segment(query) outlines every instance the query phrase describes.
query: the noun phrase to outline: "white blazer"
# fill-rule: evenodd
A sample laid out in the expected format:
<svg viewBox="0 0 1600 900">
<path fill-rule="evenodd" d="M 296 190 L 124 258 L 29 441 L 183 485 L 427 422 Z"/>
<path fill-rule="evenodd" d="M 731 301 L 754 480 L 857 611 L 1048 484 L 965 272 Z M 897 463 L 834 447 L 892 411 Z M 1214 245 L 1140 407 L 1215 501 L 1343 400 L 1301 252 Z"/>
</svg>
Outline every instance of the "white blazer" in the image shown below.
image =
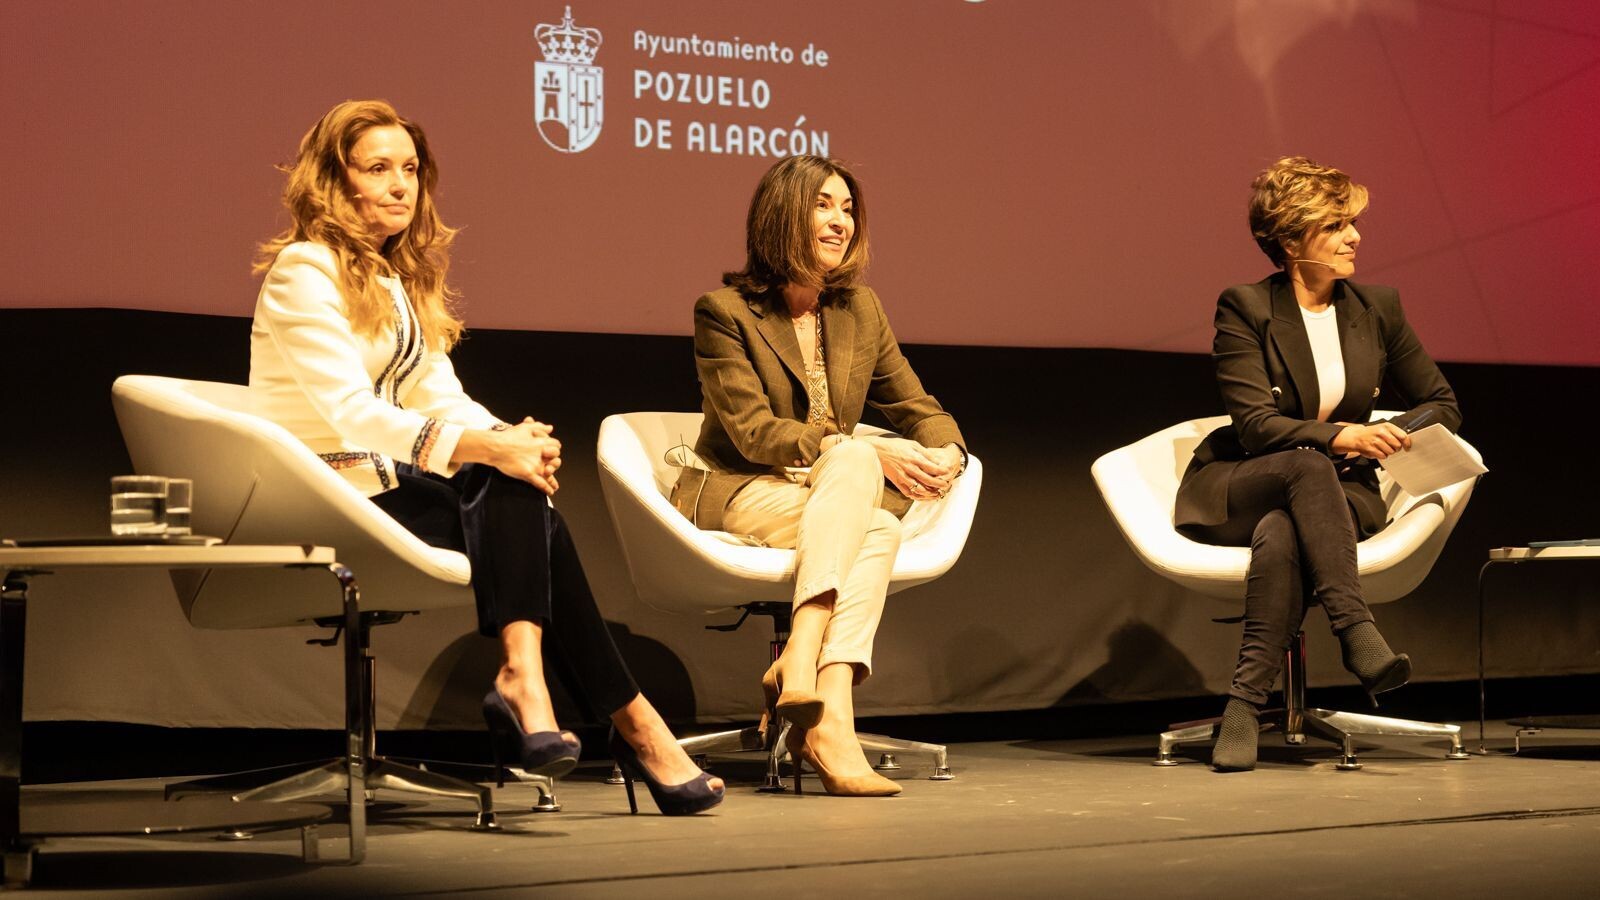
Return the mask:
<svg viewBox="0 0 1600 900">
<path fill-rule="evenodd" d="M 370 338 L 355 334 L 345 313 L 336 254 L 325 245 L 301 241 L 283 248 L 267 274 L 256 304 L 252 328 L 249 384 L 257 413 L 291 431 L 368 497 L 396 487 L 395 460 L 448 477 L 459 467 L 449 463 L 464 429 L 489 429 L 502 422 L 465 394 L 446 353 L 426 347 L 409 298 L 397 278 L 382 278 L 394 301 L 394 322 Z"/>
</svg>

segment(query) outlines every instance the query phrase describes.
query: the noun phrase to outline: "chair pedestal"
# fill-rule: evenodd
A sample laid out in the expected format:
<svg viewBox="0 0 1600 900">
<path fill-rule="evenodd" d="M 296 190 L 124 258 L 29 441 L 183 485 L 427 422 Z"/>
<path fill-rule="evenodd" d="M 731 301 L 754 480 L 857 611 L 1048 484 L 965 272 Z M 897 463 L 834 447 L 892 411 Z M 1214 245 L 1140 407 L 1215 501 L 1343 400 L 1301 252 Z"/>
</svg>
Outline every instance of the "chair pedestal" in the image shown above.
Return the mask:
<svg viewBox="0 0 1600 900">
<path fill-rule="evenodd" d="M 225 794 L 233 801 L 265 801 L 284 802 L 345 792 L 349 783 L 345 760 L 341 758 L 313 764 L 308 768 L 290 766 L 176 783 L 168 786 L 165 793 L 168 800 L 200 795 Z M 490 788 L 458 778 L 381 757 L 368 757 L 362 783 L 369 802 L 377 789 L 392 790 L 475 801 L 478 808 L 473 827 L 480 830 L 497 829 Z M 559 806 L 547 785 L 535 782 L 540 792 L 540 805 Z M 241 781 L 254 783 L 242 786 Z"/>
<path fill-rule="evenodd" d="M 1446 737 L 1452 742 L 1445 758 L 1456 760 L 1468 758 L 1460 738 L 1460 726 L 1305 707 L 1305 658 L 1304 635 L 1302 631 L 1296 635 L 1287 652 L 1284 670 L 1284 708 L 1263 711 L 1261 732 L 1282 731 L 1287 744 L 1305 744 L 1309 733 L 1341 745 L 1342 758 L 1335 768 L 1348 772 L 1362 768 L 1357 756 L 1355 741 L 1356 736 L 1391 736 Z M 1172 753 L 1178 744 L 1214 740 L 1221 720 L 1217 718 L 1175 724 L 1160 735 L 1157 757 L 1152 764 L 1159 766 L 1178 765 Z"/>
<path fill-rule="evenodd" d="M 345 642 L 346 744 L 352 751 L 350 755 L 303 766 L 286 766 L 175 783 L 165 787 L 167 800 L 205 794 L 223 794 L 235 801 L 289 801 L 344 792 L 353 798 L 359 788 L 370 803 L 376 790 L 391 790 L 462 799 L 476 803 L 474 830 L 498 830 L 490 788 L 464 779 L 378 756 L 374 712 L 376 705 L 375 661 L 370 651 L 370 628 L 398 621 L 405 613 L 354 611 L 337 619 L 317 620 L 317 624 L 337 629 L 331 638 L 309 640 L 309 644 L 336 645 L 342 629 Z M 533 783 L 540 794 L 533 811 L 559 811 L 551 778 L 513 771 L 523 781 Z M 364 853 L 365 804 L 351 804 L 352 862 L 359 862 Z M 229 836 L 243 839 L 250 835 L 238 831 Z M 347 603 L 354 608 L 356 598 L 347 595 Z"/>
</svg>

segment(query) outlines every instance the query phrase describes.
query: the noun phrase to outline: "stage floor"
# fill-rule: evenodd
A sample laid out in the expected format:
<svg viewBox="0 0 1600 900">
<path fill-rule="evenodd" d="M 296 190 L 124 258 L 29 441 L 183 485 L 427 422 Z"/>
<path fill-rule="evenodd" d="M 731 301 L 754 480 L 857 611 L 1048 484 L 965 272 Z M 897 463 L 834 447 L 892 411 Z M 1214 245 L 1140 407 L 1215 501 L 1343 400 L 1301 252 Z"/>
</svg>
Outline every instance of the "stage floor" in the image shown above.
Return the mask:
<svg viewBox="0 0 1600 900">
<path fill-rule="evenodd" d="M 1593 897 L 1600 882 L 1600 732 L 1550 732 L 1525 742 L 1521 757 L 1495 752 L 1461 761 L 1444 760 L 1446 743 L 1387 737 L 1361 753 L 1362 771 L 1338 771 L 1333 745 L 1315 740 L 1299 749 L 1267 735 L 1256 772 L 1221 775 L 1209 771 L 1205 745 L 1187 751 L 1176 767 L 1153 767 L 1154 734 L 1095 740 L 956 744 L 949 749 L 956 780 L 934 783 L 923 760 L 901 759 L 904 793 L 892 799 L 845 799 L 816 794 L 765 795 L 754 791 L 762 768 L 758 757 L 712 763 L 732 783 L 725 803 L 708 816 L 659 817 L 641 790 L 644 811 L 630 818 L 622 787 L 605 784 L 606 763 L 586 764 L 559 785 L 562 813 L 528 813 L 535 789 L 519 785 L 495 792 L 503 832 L 473 833 L 465 807 L 381 793 L 372 813 L 367 861 L 359 867 L 302 863 L 298 831 L 262 834 L 244 843 L 201 837 L 54 839 L 39 851 L 33 887 L 54 897 L 115 889 L 119 896 L 559 896 L 738 897 L 888 894 L 939 896 L 1144 896 L 1515 897 Z M 161 781 L 143 780 L 30 787 L 28 794 L 57 793 L 61 800 L 159 797 Z M 342 825 L 322 827 L 324 856 L 344 853 Z M 1509 749 L 1513 728 L 1492 724 L 1490 751 Z M 1464 728 L 1467 748 L 1477 747 L 1475 723 Z"/>
</svg>

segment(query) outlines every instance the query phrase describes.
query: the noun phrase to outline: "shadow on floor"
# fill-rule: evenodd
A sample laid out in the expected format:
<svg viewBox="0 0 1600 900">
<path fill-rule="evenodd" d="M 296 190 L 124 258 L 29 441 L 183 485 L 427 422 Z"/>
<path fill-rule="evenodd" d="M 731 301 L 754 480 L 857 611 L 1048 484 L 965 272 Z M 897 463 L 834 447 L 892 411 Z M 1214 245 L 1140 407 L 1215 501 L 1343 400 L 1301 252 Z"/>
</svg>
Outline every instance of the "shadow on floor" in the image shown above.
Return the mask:
<svg viewBox="0 0 1600 900">
<path fill-rule="evenodd" d="M 41 852 L 37 857 L 30 889 L 36 891 L 63 890 L 147 889 L 232 885 L 241 887 L 248 884 L 253 891 L 269 892 L 261 882 L 304 873 L 322 864 L 305 863 L 295 854 L 226 851 L 217 849 L 177 850 L 151 848 L 90 851 Z"/>
</svg>

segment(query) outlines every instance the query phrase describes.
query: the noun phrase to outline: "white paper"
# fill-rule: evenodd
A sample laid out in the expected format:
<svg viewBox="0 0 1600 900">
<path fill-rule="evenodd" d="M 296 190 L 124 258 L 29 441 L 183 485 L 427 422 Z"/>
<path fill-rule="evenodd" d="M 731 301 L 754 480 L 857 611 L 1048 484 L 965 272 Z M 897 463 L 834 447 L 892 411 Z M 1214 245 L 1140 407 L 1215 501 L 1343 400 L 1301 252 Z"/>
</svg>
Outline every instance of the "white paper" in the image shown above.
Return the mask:
<svg viewBox="0 0 1600 900">
<path fill-rule="evenodd" d="M 1393 454 L 1380 463 L 1406 492 L 1414 497 L 1422 497 L 1463 480 L 1486 473 L 1487 468 L 1471 454 L 1464 443 L 1441 424 L 1436 423 L 1410 435 L 1412 443 L 1411 449 Z"/>
</svg>

